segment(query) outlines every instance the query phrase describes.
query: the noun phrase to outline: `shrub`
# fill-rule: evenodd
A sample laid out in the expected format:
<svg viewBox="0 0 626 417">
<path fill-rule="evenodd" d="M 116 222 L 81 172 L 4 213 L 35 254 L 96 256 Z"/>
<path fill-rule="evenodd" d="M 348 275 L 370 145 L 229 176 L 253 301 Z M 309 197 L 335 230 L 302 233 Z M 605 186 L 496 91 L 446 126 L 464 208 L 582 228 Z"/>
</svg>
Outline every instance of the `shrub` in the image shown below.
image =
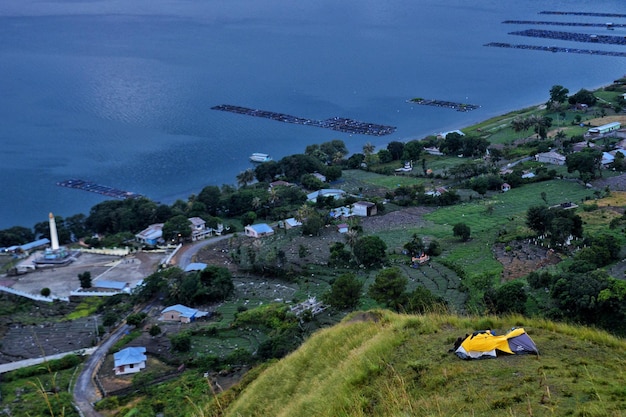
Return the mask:
<svg viewBox="0 0 626 417">
<path fill-rule="evenodd" d="M 51 293 L 51 290 L 49 288 L 45 287 L 41 289 L 40 294 L 45 297 L 49 297 Z"/>
</svg>

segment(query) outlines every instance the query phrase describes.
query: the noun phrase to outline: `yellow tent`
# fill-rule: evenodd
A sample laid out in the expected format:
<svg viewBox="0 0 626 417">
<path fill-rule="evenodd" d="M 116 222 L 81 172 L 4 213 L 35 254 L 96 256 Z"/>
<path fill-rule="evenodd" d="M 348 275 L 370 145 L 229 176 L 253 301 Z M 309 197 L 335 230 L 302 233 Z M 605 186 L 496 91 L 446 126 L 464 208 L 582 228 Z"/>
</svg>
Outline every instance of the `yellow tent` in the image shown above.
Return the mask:
<svg viewBox="0 0 626 417">
<path fill-rule="evenodd" d="M 534 353 L 538 355 L 538 350 L 532 339 L 528 336 L 523 328 L 514 328 L 506 334 L 499 336 L 495 335 L 489 330 L 476 332 L 468 336 L 455 351 L 458 356 L 464 359 L 475 359 L 483 357 L 496 357 L 496 350 L 510 354 Z"/>
</svg>

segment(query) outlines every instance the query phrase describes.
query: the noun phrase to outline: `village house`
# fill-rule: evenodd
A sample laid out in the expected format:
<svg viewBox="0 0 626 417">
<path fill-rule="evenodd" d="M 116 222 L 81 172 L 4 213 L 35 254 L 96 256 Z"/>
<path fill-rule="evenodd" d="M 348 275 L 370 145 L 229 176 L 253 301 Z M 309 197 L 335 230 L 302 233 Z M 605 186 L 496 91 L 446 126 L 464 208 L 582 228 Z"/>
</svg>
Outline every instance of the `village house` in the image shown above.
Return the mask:
<svg viewBox="0 0 626 417">
<path fill-rule="evenodd" d="M 195 241 L 203 239 L 208 236 L 212 235 L 212 228 L 206 228 L 206 222 L 202 218 L 198 217 L 192 217 L 188 219 L 190 223 L 192 233 L 191 236 L 192 241 Z"/>
<path fill-rule="evenodd" d="M 550 152 L 540 153 L 535 155 L 535 159 L 537 162 L 546 163 L 557 165 L 564 165 L 566 161 L 566 157 L 554 151 L 548 151 Z"/>
<path fill-rule="evenodd" d="M 162 311 L 159 319 L 163 321 L 169 321 L 185 323 L 189 323 L 201 317 L 206 317 L 209 313 L 205 312 L 185 306 L 180 304 L 177 304 L 166 308 Z"/>
<path fill-rule="evenodd" d="M 142 244 L 154 246 L 161 242 L 162 242 L 162 235 L 163 223 L 159 223 L 157 224 L 152 224 L 142 231 L 135 235 L 136 241 Z"/>
<path fill-rule="evenodd" d="M 268 236 L 274 234 L 274 230 L 266 223 L 257 224 L 245 226 L 244 231 L 245 235 L 250 237 L 257 238 Z"/>
<path fill-rule="evenodd" d="M 321 189 L 313 192 L 307 195 L 307 200 L 312 202 L 316 202 L 318 197 L 322 197 L 324 198 L 332 196 L 334 199 L 345 198 L 346 192 L 340 189 Z"/>
<path fill-rule="evenodd" d="M 114 370 L 116 375 L 122 375 L 136 373 L 140 372 L 140 370 L 145 368 L 147 359 L 145 354 L 147 348 L 143 347 L 129 347 L 119 351 L 119 352 L 114 353 Z"/>
</svg>

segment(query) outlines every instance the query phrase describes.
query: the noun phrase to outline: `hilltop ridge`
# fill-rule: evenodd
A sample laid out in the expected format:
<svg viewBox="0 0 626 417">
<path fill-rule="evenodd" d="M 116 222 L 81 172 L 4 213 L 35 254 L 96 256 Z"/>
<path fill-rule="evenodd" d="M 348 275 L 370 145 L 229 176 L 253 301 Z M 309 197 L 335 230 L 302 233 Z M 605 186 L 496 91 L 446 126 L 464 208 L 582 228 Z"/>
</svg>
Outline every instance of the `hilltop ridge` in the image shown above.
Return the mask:
<svg viewBox="0 0 626 417">
<path fill-rule="evenodd" d="M 495 416 L 509 415 L 542 416 L 546 415 L 621 416 L 626 406 L 626 377 L 623 354 L 626 348 L 626 342 L 601 331 L 520 316 L 471 318 L 449 315 L 429 314 L 420 316 L 398 314 L 382 310 L 353 313 L 336 326 L 318 331 L 296 351 L 265 369 L 233 398 L 233 391 L 225 397 L 233 399 L 229 405 L 221 404 L 223 416 L 406 416 L 410 415 L 433 416 L 468 415 Z M 449 351 L 456 337 L 481 329 L 490 328 L 500 332 L 520 326 L 525 328 L 540 349 L 540 355 L 511 355 L 489 360 L 464 361 Z M 212 400 L 205 410 L 210 416 L 216 408 Z"/>
</svg>

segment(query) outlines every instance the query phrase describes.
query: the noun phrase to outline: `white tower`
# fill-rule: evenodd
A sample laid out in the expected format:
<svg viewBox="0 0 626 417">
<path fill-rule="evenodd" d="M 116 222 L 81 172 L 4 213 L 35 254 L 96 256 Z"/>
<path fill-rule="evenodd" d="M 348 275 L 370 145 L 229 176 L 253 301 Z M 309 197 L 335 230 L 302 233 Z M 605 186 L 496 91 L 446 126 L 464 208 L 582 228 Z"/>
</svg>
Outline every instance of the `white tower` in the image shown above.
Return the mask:
<svg viewBox="0 0 626 417">
<path fill-rule="evenodd" d="M 50 233 L 51 247 L 53 251 L 55 251 L 59 249 L 59 244 L 55 218 L 54 219 L 53 213 L 49 212 L 49 223 Z"/>
</svg>

